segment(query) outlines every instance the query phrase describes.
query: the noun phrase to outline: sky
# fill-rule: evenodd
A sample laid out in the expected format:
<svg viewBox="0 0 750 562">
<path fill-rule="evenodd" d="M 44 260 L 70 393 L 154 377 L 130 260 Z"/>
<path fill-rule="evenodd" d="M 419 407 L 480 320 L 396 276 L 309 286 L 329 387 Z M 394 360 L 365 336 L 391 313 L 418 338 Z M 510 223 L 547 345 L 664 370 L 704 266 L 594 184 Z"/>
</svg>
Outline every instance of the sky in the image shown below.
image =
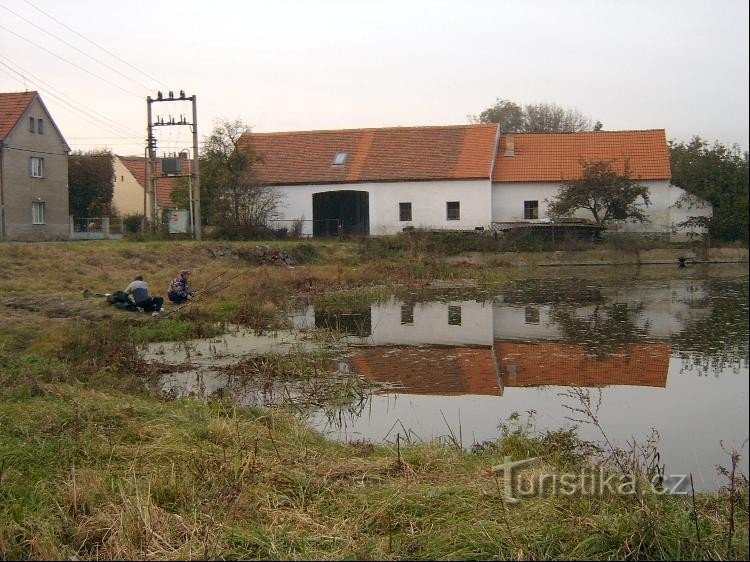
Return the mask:
<svg viewBox="0 0 750 562">
<path fill-rule="evenodd" d="M 576 0 L 556 1 L 532 0 L 377 0 L 233 0 L 183 0 L 179 2 L 48 0 L 0 0 L 0 92 L 38 90 L 65 138 L 75 151 L 107 148 L 119 154 L 143 154 L 146 131 L 146 96 L 171 90 L 197 96 L 199 138 L 209 134 L 218 121 L 241 119 L 257 132 L 399 126 L 464 124 L 500 98 L 523 104 L 549 102 L 576 109 L 604 125 L 605 130 L 665 128 L 668 140 L 687 141 L 694 135 L 749 149 L 748 0 Z M 157 128 L 159 153 L 177 152 L 193 145 L 189 127 Z M 154 104 L 155 115 L 191 118 L 189 103 Z"/>
</svg>

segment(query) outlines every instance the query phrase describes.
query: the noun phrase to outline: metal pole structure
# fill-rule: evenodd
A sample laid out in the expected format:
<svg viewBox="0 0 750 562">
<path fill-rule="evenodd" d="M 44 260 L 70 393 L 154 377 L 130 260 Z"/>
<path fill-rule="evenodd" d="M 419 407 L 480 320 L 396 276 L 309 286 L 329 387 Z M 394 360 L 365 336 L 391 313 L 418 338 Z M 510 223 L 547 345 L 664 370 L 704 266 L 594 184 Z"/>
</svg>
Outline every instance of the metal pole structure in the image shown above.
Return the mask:
<svg viewBox="0 0 750 562">
<path fill-rule="evenodd" d="M 156 199 L 155 186 L 156 182 L 154 176 L 153 162 L 155 157 L 154 150 L 156 142 L 153 135 L 152 106 L 153 101 L 151 97 L 147 95 L 147 111 L 148 127 L 147 150 L 148 156 L 146 164 L 146 173 L 144 189 L 149 191 L 151 198 L 151 216 L 152 230 L 156 230 Z"/>
<path fill-rule="evenodd" d="M 145 234 L 146 221 L 148 205 L 147 204 L 147 188 L 149 179 L 148 164 L 148 146 L 144 148 L 144 175 L 143 198 L 143 214 L 141 222 L 141 234 Z"/>
<path fill-rule="evenodd" d="M 195 223 L 194 238 L 199 241 L 202 240 L 202 233 L 200 195 L 200 178 L 199 169 L 198 146 L 197 106 L 197 95 L 191 96 L 193 116 L 192 119 L 193 145 L 193 164 L 192 169 L 195 176 L 194 187 L 195 191 L 194 200 L 195 215 L 196 215 Z"/>
<path fill-rule="evenodd" d="M 187 161 L 188 167 L 188 178 L 189 188 L 188 192 L 189 196 L 189 205 L 190 227 L 191 236 L 195 239 L 195 228 L 194 211 L 193 204 L 192 181 L 192 177 L 191 158 L 190 149 L 186 148 L 180 152 L 187 152 L 190 158 L 189 157 Z"/>
<path fill-rule="evenodd" d="M 151 176 L 150 172 L 151 168 L 150 163 L 153 156 L 153 141 L 152 118 L 152 109 L 151 111 L 152 98 L 147 95 L 147 148 L 146 146 L 144 165 L 145 163 L 144 194 L 144 226 L 148 214 L 147 205 L 147 194 L 151 186 Z"/>
</svg>

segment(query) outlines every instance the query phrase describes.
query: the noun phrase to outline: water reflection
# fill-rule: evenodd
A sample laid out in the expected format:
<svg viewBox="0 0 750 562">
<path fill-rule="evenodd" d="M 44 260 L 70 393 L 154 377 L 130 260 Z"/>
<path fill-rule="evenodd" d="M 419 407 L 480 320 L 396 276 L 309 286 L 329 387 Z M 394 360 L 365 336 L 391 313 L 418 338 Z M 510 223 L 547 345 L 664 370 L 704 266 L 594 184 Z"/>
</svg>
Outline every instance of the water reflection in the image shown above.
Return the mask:
<svg viewBox="0 0 750 562">
<path fill-rule="evenodd" d="M 719 441 L 742 443 L 748 432 L 748 280 L 746 268 L 721 269 L 669 270 L 581 277 L 578 269 L 575 276 L 518 281 L 492 295 L 473 298 L 456 293 L 394 297 L 354 311 L 317 310 L 312 305 L 298 311 L 293 318 L 296 327 L 334 326 L 346 333 L 351 351 L 340 367 L 390 387 L 372 397 L 366 415 L 336 420 L 313 418 L 312 423 L 338 439 L 388 439 L 398 427 L 403 434 L 430 439 L 453 433 L 460 426 L 468 442 L 497 437 L 497 423 L 515 411 L 536 410 L 542 426 L 558 427 L 567 423 L 560 392 L 571 385 L 603 388 L 602 419 L 615 439 L 623 442 L 633 436 L 647 435 L 654 426 L 663 435 L 662 452 L 673 470 L 695 472 L 699 487 L 714 486 L 714 465 L 722 461 Z"/>
</svg>

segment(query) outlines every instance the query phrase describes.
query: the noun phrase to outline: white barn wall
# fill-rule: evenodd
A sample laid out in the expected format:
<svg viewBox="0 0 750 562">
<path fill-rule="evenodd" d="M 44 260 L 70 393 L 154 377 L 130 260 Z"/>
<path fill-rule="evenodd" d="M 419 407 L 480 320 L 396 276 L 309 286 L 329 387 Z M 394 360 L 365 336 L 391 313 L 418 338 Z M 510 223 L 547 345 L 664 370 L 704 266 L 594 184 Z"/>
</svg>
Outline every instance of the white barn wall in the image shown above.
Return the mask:
<svg viewBox="0 0 750 562">
<path fill-rule="evenodd" d="M 399 233 L 406 226 L 439 229 L 473 229 L 479 226 L 487 228 L 492 221 L 491 189 L 489 180 L 446 180 L 442 181 L 398 182 L 372 182 L 337 184 L 279 186 L 274 188 L 281 196 L 282 202 L 279 207 L 281 220 L 313 219 L 313 193 L 349 190 L 366 191 L 369 195 L 370 235 Z M 448 201 L 460 201 L 460 220 L 446 220 L 446 205 Z M 399 202 L 412 202 L 412 221 L 399 221 Z M 306 222 L 303 228 L 303 234 L 312 235 L 312 223 Z"/>
<path fill-rule="evenodd" d="M 666 180 L 639 181 L 649 188 L 651 203 L 645 210 L 651 222 L 645 223 L 625 223 L 617 230 L 627 232 L 670 232 L 673 226 L 692 215 L 711 215 L 711 206 L 701 202 L 694 202 L 695 208 L 679 207 L 675 205 L 685 194 L 684 190 L 671 184 Z M 524 222 L 524 201 L 536 199 L 539 203 L 539 220 L 546 218 L 549 206 L 545 200 L 550 200 L 558 193 L 560 182 L 494 182 L 492 188 L 492 213 L 494 222 Z M 593 219 L 589 210 L 579 210 L 573 216 L 582 218 Z"/>
</svg>

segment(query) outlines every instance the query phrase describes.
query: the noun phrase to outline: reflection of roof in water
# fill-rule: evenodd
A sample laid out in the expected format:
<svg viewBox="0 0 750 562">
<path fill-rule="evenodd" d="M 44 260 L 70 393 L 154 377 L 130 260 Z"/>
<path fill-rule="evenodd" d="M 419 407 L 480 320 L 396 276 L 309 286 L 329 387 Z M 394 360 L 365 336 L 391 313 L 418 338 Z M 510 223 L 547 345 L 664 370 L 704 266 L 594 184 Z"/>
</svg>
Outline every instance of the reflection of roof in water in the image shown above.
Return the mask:
<svg viewBox="0 0 750 562">
<path fill-rule="evenodd" d="M 583 346 L 556 342 L 522 343 L 503 341 L 494 343 L 504 387 L 521 387 L 551 385 L 591 387 L 613 385 L 628 385 L 658 387 L 666 387 L 671 347 L 670 342 L 647 342 L 633 343 L 625 346 L 620 354 L 609 354 L 600 358 L 589 355 Z"/>
<path fill-rule="evenodd" d="M 464 394 L 501 395 L 492 347 L 445 347 L 441 346 L 409 347 L 374 346 L 357 349 L 351 359 L 351 364 L 357 373 L 374 381 L 399 385 L 405 393 L 436 395 L 459 395 Z"/>
</svg>

